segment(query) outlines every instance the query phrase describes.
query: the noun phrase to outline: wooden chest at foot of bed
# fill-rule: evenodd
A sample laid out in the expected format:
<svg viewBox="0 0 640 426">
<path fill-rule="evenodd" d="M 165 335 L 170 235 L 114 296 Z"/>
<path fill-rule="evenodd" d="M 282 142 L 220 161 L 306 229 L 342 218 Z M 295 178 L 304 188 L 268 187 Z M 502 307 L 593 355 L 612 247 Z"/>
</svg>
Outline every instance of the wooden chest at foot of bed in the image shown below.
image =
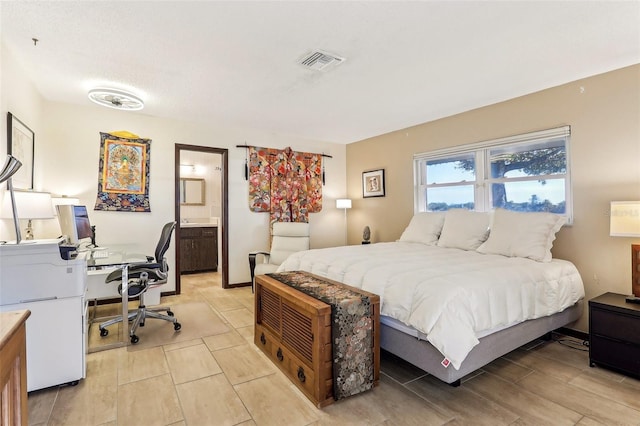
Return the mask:
<svg viewBox="0 0 640 426">
<path fill-rule="evenodd" d="M 334 402 L 333 382 L 331 306 L 313 297 L 303 293 L 269 276 L 261 275 L 256 277 L 255 288 L 255 327 L 254 342 L 319 409 Z M 373 304 L 374 322 L 374 384 L 379 384 L 379 296 L 371 295 L 376 299 Z M 357 289 L 349 287 L 354 291 L 362 293 Z"/>
</svg>

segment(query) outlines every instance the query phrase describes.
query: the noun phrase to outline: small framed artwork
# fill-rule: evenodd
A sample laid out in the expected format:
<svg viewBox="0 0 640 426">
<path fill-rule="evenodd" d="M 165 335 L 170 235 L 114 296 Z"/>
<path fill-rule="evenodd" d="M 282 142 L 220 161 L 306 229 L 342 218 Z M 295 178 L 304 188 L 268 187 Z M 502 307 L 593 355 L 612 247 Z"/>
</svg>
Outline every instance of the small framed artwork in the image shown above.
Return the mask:
<svg viewBox="0 0 640 426">
<path fill-rule="evenodd" d="M 368 171 L 362 173 L 363 185 L 363 198 L 374 197 L 381 197 L 385 196 L 385 188 L 384 173 L 384 169 L 380 169 L 376 170 Z"/>
<path fill-rule="evenodd" d="M 8 111 L 7 120 L 7 130 L 8 152 L 21 162 L 22 166 L 18 172 L 12 177 L 12 183 L 14 188 L 23 189 L 33 189 L 34 171 L 34 152 L 35 136 L 33 131 Z"/>
</svg>

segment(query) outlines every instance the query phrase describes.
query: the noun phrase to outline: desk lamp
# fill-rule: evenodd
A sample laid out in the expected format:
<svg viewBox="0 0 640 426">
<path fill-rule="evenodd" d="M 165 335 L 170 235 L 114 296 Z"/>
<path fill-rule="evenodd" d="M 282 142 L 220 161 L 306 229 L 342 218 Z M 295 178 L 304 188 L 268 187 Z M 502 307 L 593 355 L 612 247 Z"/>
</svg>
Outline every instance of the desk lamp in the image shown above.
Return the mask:
<svg viewBox="0 0 640 426">
<path fill-rule="evenodd" d="M 611 201 L 610 228 L 610 235 L 617 237 L 640 237 L 640 201 L 620 202 L 622 201 Z M 626 301 L 630 303 L 640 303 L 640 245 L 632 245 L 632 290 L 633 296 L 626 297 Z"/>
<path fill-rule="evenodd" d="M 7 188 L 9 192 L 12 206 L 12 215 L 14 223 L 16 236 L 16 244 L 20 243 L 21 237 L 17 213 L 11 177 L 19 170 L 22 164 L 18 159 L 9 154 L 4 165 L 0 171 L 0 183 L 7 181 Z"/>
</svg>

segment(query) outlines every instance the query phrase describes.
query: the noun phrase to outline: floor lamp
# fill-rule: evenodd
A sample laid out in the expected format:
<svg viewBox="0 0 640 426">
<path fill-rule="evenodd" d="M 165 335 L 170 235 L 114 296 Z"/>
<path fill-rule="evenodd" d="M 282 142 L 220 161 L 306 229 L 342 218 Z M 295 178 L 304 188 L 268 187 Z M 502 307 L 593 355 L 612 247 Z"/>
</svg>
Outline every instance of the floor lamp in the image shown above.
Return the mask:
<svg viewBox="0 0 640 426">
<path fill-rule="evenodd" d="M 7 181 L 7 188 L 11 197 L 12 209 L 12 214 L 15 228 L 16 238 L 16 244 L 19 244 L 21 240 L 21 235 L 19 225 L 19 219 L 18 219 L 13 187 L 11 177 L 19 170 L 22 164 L 18 159 L 9 154 L 2 169 L 0 171 L 0 183 Z"/>
<path fill-rule="evenodd" d="M 336 208 L 340 209 L 344 209 L 344 219 L 345 237 L 344 242 L 346 246 L 347 244 L 347 218 L 346 214 L 348 208 L 349 210 L 352 206 L 352 200 L 350 199 L 337 199 L 336 202 Z"/>
</svg>

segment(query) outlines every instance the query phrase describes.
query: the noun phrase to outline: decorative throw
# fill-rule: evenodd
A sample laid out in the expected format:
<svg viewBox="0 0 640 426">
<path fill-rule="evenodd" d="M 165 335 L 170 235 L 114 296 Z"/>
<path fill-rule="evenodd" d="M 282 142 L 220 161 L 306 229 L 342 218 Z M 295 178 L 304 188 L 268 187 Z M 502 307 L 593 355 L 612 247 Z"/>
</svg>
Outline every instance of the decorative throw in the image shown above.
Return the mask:
<svg viewBox="0 0 640 426">
<path fill-rule="evenodd" d="M 271 273 L 267 275 L 295 289 L 326 303 L 331 306 L 333 364 L 333 389 L 334 399 L 338 400 L 373 388 L 374 380 L 373 323 L 373 314 L 370 300 L 368 296 L 356 292 L 341 284 L 320 279 L 300 271 L 279 273 Z"/>
<path fill-rule="evenodd" d="M 293 151 L 290 147 L 283 150 L 257 147 L 249 147 L 249 199 L 250 209 L 255 212 L 270 212 L 270 222 L 308 222 L 308 214 L 322 211 L 322 156 L 318 154 L 298 152 Z"/>
<path fill-rule="evenodd" d="M 98 189 L 95 210 L 139 212 L 150 212 L 149 194 L 150 160 L 150 139 L 143 139 L 128 132 L 121 132 L 105 133 L 101 132 Z"/>
</svg>

